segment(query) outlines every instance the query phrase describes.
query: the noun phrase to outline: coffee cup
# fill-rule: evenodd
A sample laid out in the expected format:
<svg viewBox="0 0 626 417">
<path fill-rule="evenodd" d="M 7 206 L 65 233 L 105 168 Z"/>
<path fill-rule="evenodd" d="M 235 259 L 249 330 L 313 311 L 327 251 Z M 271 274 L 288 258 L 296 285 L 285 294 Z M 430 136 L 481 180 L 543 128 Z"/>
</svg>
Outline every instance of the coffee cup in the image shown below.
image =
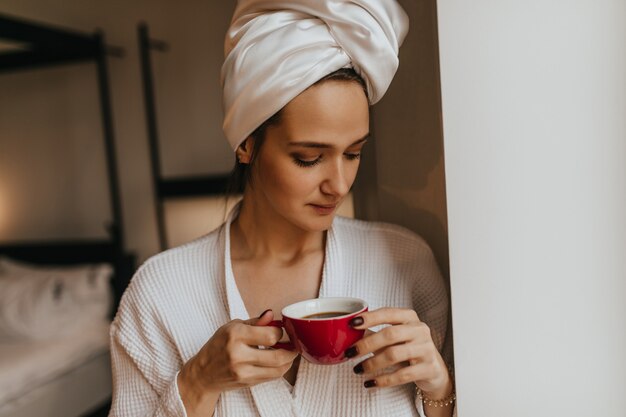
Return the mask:
<svg viewBox="0 0 626 417">
<path fill-rule="evenodd" d="M 349 323 L 353 318 L 368 310 L 368 304 L 361 299 L 348 297 L 329 297 L 312 299 L 291 304 L 282 310 L 282 320 L 274 321 L 269 324 L 271 326 L 284 328 L 289 338 L 289 342 L 276 344 L 272 347 L 298 351 L 308 361 L 315 364 L 336 364 L 347 360 L 344 354 L 345 350 L 363 337 L 365 330 L 357 330 L 352 328 Z"/>
</svg>

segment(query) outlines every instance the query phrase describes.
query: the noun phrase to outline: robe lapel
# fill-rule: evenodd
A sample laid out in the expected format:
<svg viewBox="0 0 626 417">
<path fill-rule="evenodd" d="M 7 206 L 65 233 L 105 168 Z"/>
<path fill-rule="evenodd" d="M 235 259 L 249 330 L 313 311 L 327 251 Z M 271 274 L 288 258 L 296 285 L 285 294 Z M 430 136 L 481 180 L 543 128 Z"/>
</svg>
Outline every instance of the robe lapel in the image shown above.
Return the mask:
<svg viewBox="0 0 626 417">
<path fill-rule="evenodd" d="M 289 388 L 285 385 L 287 381 L 281 381 L 280 379 L 251 387 L 250 390 L 259 414 L 263 417 L 298 417 L 298 413 Z M 239 206 L 234 208 L 225 224 L 223 233 L 224 273 L 225 286 L 230 320 L 240 319 L 245 320 L 249 319 L 250 317 L 237 287 L 232 268 L 230 248 L 230 225 L 238 212 Z"/>
<path fill-rule="evenodd" d="M 230 225 L 234 216 L 234 212 L 229 217 L 224 227 L 223 234 L 224 248 L 223 246 L 224 259 L 223 263 L 224 267 L 224 276 L 227 300 L 230 320 L 240 319 L 242 320 L 246 320 L 250 317 L 237 287 L 232 269 L 230 245 Z"/>
<path fill-rule="evenodd" d="M 375 417 L 383 415 L 380 405 L 379 394 L 378 390 L 368 390 L 355 380 L 352 368 L 358 361 L 352 361 L 338 365 L 314 365 L 303 359 L 300 366 L 294 391 L 294 399 L 300 412 L 300 417 L 310 417 L 342 415 L 342 411 L 333 408 L 337 406 L 333 398 L 340 393 L 361 402 L 361 405 L 356 407 L 359 417 Z M 347 291 L 349 279 L 355 279 L 348 276 L 351 272 L 342 256 L 342 242 L 339 228 L 333 227 L 328 231 L 326 244 L 325 259 L 319 297 L 331 297 L 354 296 Z M 336 386 L 339 382 L 343 386 Z"/>
<path fill-rule="evenodd" d="M 332 415 L 333 400 L 337 378 L 338 366 L 330 365 L 320 365 L 312 364 L 305 360 L 302 360 L 299 368 L 293 396 L 301 417 L 307 417 L 328 416 Z M 334 228 L 330 228 L 327 234 L 324 263 L 319 293 L 319 297 L 346 296 L 345 290 L 346 280 L 344 279 L 341 258 L 341 251 Z"/>
<path fill-rule="evenodd" d="M 319 298 L 328 297 L 350 296 L 346 292 L 347 281 L 344 272 L 340 245 L 338 241 L 336 229 L 331 227 L 327 232 L 326 241 L 325 256 L 321 283 L 319 293 Z"/>
<path fill-rule="evenodd" d="M 256 385 L 250 388 L 257 409 L 261 417 L 300 417 L 300 413 L 288 387 L 284 384 L 289 384 L 285 381 L 281 381 L 282 378 L 277 380 L 272 381 Z"/>
<path fill-rule="evenodd" d="M 287 382 L 281 379 L 257 385 L 249 388 L 258 411 L 261 417 L 308 417 L 329 416 L 333 414 L 334 398 L 338 376 L 340 366 L 326 365 L 314 365 L 302 359 L 298 372 L 295 386 L 292 394 Z M 346 291 L 347 285 L 341 252 L 341 247 L 335 228 L 330 228 L 327 234 L 324 263 L 319 293 L 319 297 L 327 297 L 350 296 Z M 230 252 L 230 224 L 239 211 L 237 206 L 231 213 L 224 227 L 223 239 L 224 267 L 224 278 L 230 320 L 239 319 L 245 320 L 250 318 L 236 284 L 232 268 Z M 368 400 L 371 404 L 367 409 L 368 415 L 376 415 L 376 402 L 370 393 Z"/>
</svg>

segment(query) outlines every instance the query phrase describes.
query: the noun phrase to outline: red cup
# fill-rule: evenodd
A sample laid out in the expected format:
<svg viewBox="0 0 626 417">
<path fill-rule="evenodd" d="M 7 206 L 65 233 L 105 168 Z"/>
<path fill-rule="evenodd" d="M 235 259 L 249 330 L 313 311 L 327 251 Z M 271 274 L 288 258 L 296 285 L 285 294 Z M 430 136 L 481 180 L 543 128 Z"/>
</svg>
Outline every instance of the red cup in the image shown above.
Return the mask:
<svg viewBox="0 0 626 417">
<path fill-rule="evenodd" d="M 327 297 L 307 300 L 289 305 L 282 310 L 282 320 L 269 323 L 270 326 L 285 328 L 290 341 L 286 343 L 278 343 L 272 347 L 292 350 L 296 350 L 311 363 L 324 365 L 341 363 L 347 359 L 344 354 L 345 350 L 363 337 L 365 330 L 355 330 L 348 324 L 353 318 L 368 310 L 367 303 L 361 299 L 346 297 Z M 309 317 L 326 313 L 341 313 L 335 316 L 316 318 Z"/>
</svg>

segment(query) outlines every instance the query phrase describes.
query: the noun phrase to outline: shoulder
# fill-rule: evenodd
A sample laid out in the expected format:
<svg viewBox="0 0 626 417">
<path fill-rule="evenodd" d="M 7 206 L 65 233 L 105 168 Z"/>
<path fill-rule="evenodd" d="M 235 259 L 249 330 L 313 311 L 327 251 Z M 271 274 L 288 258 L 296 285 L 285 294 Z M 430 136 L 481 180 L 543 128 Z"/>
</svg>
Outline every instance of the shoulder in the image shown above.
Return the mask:
<svg viewBox="0 0 626 417">
<path fill-rule="evenodd" d="M 180 299 L 185 299 L 190 291 L 195 291 L 198 285 L 210 285 L 213 272 L 221 257 L 220 244 L 220 234 L 223 227 L 219 228 L 202 237 L 180 246 L 166 250 L 149 258 L 137 269 L 124 293 L 116 316 L 116 320 L 130 310 L 140 315 L 159 315 L 159 311 L 166 309 Z"/>
<path fill-rule="evenodd" d="M 151 286 L 151 281 L 160 278 L 168 278 L 174 275 L 179 279 L 188 274 L 192 274 L 197 272 L 201 269 L 206 270 L 207 263 L 211 264 L 220 259 L 222 254 L 218 251 L 219 243 L 219 238 L 222 228 L 220 227 L 212 232 L 195 240 L 177 247 L 169 249 L 151 257 L 144 262 L 137 271 L 131 282 L 131 286 L 142 288 Z"/>
<path fill-rule="evenodd" d="M 402 226 L 384 222 L 380 222 L 366 221 L 341 217 L 337 217 L 333 224 L 333 229 L 336 234 L 338 241 L 345 247 L 350 247 L 362 251 L 371 252 L 369 251 L 380 252 L 397 257 L 402 255 L 413 257 L 420 255 L 432 256 L 432 252 L 427 242 L 418 234 Z"/>
</svg>

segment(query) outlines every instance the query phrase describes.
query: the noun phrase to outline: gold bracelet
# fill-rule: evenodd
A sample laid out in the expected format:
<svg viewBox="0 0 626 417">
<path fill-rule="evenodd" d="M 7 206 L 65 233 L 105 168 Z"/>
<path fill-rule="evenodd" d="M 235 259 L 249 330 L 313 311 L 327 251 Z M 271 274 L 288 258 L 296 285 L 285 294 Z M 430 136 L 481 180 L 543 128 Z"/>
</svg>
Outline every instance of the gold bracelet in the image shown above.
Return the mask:
<svg viewBox="0 0 626 417">
<path fill-rule="evenodd" d="M 448 370 L 450 378 L 452 383 L 453 389 L 450 395 L 442 399 L 436 400 L 430 398 L 425 395 L 419 387 L 417 387 L 417 394 L 420 399 L 424 405 L 435 407 L 446 407 L 451 405 L 456 401 L 455 384 L 454 371 L 452 367 L 448 365 Z"/>
<path fill-rule="evenodd" d="M 450 395 L 442 399 L 436 400 L 430 398 L 425 395 L 420 388 L 417 388 L 417 396 L 421 399 L 423 404 L 428 406 L 437 407 L 446 407 L 452 405 L 456 399 L 456 395 L 454 389 Z"/>
</svg>

